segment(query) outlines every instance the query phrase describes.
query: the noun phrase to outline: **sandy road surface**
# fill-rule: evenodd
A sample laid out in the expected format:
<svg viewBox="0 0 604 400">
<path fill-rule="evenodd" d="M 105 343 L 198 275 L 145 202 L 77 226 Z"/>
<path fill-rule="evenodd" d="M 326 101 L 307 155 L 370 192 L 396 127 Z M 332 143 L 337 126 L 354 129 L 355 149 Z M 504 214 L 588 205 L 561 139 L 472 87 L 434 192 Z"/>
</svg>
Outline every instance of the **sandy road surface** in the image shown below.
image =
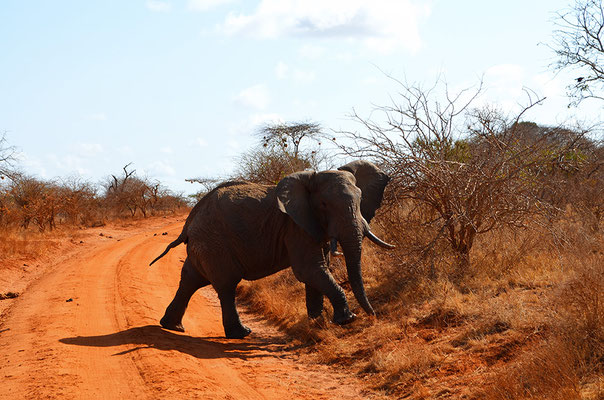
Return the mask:
<svg viewBox="0 0 604 400">
<path fill-rule="evenodd" d="M 369 397 L 359 389 L 359 382 L 328 367 L 304 363 L 286 338 L 252 315 L 243 313 L 242 318 L 255 332 L 244 340 L 224 340 L 218 303 L 212 288 L 204 288 L 193 297 L 184 321 L 187 332 L 183 334 L 162 330 L 157 322 L 176 290 L 185 249 L 182 245 L 149 269 L 148 262 L 163 250 L 180 232 L 182 222 L 172 219 L 156 225 L 112 232 L 92 239 L 54 265 L 49 265 L 44 274 L 33 282 L 0 316 L 0 399 L 172 399 L 356 399 Z M 153 236 L 167 230 L 168 235 Z"/>
</svg>

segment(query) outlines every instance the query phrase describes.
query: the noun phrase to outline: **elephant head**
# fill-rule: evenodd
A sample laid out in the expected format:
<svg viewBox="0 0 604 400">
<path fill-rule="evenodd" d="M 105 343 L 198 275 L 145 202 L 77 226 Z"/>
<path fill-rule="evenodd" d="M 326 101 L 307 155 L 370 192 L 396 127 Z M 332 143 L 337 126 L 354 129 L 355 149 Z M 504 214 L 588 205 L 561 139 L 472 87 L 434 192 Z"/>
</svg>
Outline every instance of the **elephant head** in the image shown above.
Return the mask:
<svg viewBox="0 0 604 400">
<path fill-rule="evenodd" d="M 381 203 L 384 189 L 389 180 L 388 176 L 373 164 L 365 161 L 356 161 L 342 167 L 338 170 L 321 172 L 307 171 L 294 173 L 281 180 L 277 186 L 277 206 L 318 243 L 324 243 L 331 239 L 332 243 L 339 242 L 343 249 L 350 284 L 356 299 L 366 312 L 371 315 L 375 314 L 366 296 L 361 271 L 361 256 L 362 240 L 366 236 L 379 245 L 386 248 L 394 247 L 377 238 L 370 230 L 368 222 L 375 214 Z"/>
</svg>

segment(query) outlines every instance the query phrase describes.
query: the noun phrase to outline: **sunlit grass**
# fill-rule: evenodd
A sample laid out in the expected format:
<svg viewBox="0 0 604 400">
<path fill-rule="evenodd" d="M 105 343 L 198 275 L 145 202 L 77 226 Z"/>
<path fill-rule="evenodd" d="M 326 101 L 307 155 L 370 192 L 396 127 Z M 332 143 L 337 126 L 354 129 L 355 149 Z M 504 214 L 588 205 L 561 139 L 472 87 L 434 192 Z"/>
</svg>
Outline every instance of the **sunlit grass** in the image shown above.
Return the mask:
<svg viewBox="0 0 604 400">
<path fill-rule="evenodd" d="M 602 236 L 582 229 L 577 225 L 562 221 L 555 226 L 556 231 L 535 227 L 522 231 L 497 231 L 480 238 L 475 245 L 470 270 L 461 282 L 453 282 L 448 278 L 449 254 L 430 258 L 427 266 L 405 252 L 404 239 L 398 242 L 397 254 L 387 253 L 370 244 L 364 247 L 363 271 L 369 296 L 378 314 L 378 318 L 370 318 L 359 309 L 349 290 L 346 295 L 360 318 L 349 326 L 341 327 L 329 323 L 331 308 L 326 300 L 325 322 L 310 324 L 306 316 L 303 287 L 288 271 L 244 286 L 241 293 L 246 302 L 299 341 L 311 344 L 309 352 L 320 362 L 340 365 L 363 377 L 369 387 L 400 397 L 415 399 L 447 398 L 502 399 L 545 398 L 558 399 L 600 399 L 604 394 L 604 249 Z M 333 274 L 346 290 L 346 272 L 340 260 L 332 263 Z"/>
</svg>

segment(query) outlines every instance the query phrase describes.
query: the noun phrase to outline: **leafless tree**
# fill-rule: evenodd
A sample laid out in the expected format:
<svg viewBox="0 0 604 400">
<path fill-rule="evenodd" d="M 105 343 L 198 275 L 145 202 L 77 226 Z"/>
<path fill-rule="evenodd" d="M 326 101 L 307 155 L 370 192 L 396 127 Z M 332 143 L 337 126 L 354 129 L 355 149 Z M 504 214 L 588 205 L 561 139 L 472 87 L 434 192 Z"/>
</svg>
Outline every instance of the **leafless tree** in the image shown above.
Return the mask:
<svg viewBox="0 0 604 400">
<path fill-rule="evenodd" d="M 115 175 L 111 175 L 112 179 L 107 188 L 108 191 L 116 193 L 124 190 L 127 182 L 130 177 L 135 174 L 136 170 L 128 171 L 128 167 L 133 163 L 131 162 L 123 167 L 124 176 L 119 178 Z"/>
<path fill-rule="evenodd" d="M 604 7 L 601 0 L 577 0 L 573 8 L 568 11 L 558 13 L 558 28 L 554 33 L 554 41 L 551 47 L 554 51 L 558 59 L 554 66 L 555 70 L 562 70 L 569 69 L 575 71 L 576 77 L 573 83 L 568 86 L 569 94 L 573 100 L 572 104 L 576 105 L 584 99 L 589 98 L 604 100 Z"/>
<path fill-rule="evenodd" d="M 99 218 L 98 214 L 99 204 L 97 196 L 97 189 L 90 183 L 77 176 L 62 179 L 58 187 L 61 194 L 60 214 L 65 221 L 73 225 L 85 225 L 94 223 Z"/>
<path fill-rule="evenodd" d="M 48 228 L 51 230 L 55 228 L 56 224 L 56 217 L 59 211 L 59 205 L 61 201 L 58 187 L 55 182 L 50 181 L 46 182 L 23 174 L 19 174 L 13 176 L 10 182 L 8 191 L 12 206 L 9 210 L 12 215 L 12 219 L 17 221 L 22 228 L 26 229 L 32 224 L 37 227 L 41 232 Z"/>
<path fill-rule="evenodd" d="M 159 181 L 153 181 L 147 177 L 140 177 L 136 175 L 136 170 L 128 170 L 132 163 L 129 163 L 122 168 L 123 172 L 120 176 L 112 175 L 108 177 L 103 185 L 105 189 L 104 200 L 108 207 L 112 209 L 114 213 L 128 212 L 130 216 L 135 217 L 138 213 L 145 218 L 161 209 L 165 210 L 172 209 L 177 209 L 186 205 L 186 201 L 179 195 L 174 194 L 162 186 Z"/>
<path fill-rule="evenodd" d="M 15 147 L 8 145 L 5 131 L 0 136 L 0 179 L 5 179 L 5 177 L 11 177 L 14 173 L 12 168 L 15 160 Z"/>
<path fill-rule="evenodd" d="M 105 184 L 105 199 L 111 207 L 118 212 L 124 210 L 128 210 L 131 216 L 135 216 L 136 212 L 139 207 L 139 192 L 143 189 L 140 180 L 135 174 L 136 170 L 128 170 L 132 163 L 128 163 L 122 168 L 123 172 L 123 175 L 119 176 L 112 174 Z"/>
<path fill-rule="evenodd" d="M 364 126 L 363 132 L 346 131 L 338 145 L 347 155 L 372 158 L 392 176 L 391 190 L 386 199 L 392 208 L 408 207 L 409 202 L 428 212 L 424 216 L 424 223 L 433 227 L 434 236 L 426 250 L 440 238 L 445 238 L 458 257 L 457 274 L 464 275 L 470 263 L 470 253 L 476 236 L 503 226 L 522 227 L 530 217 L 548 207 L 539 200 L 540 177 L 534 172 L 556 155 L 548 147 L 548 130 L 534 140 L 519 140 L 525 133 L 526 126 L 521 121 L 526 111 L 543 101 L 529 93 L 528 105 L 511 117 L 492 107 L 473 108 L 481 87 L 452 94 L 444 83 L 440 82 L 428 89 L 399 82 L 400 94 L 389 106 L 376 107 L 370 120 L 354 113 L 353 118 Z M 385 122 L 375 122 L 378 114 Z"/>
</svg>

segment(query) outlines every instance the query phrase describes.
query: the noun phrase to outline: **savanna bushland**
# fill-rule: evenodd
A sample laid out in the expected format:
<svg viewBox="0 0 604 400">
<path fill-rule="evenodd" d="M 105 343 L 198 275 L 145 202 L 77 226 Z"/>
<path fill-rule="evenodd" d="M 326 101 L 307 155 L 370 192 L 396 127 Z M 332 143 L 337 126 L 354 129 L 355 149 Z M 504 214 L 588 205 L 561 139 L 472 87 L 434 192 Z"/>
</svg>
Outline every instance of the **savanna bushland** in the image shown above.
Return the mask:
<svg viewBox="0 0 604 400">
<path fill-rule="evenodd" d="M 307 320 L 303 287 L 289 270 L 242 286 L 238 296 L 254 311 L 265 316 L 305 347 L 316 362 L 338 365 L 360 375 L 370 388 L 394 397 L 504 399 L 529 398 L 576 399 L 601 399 L 604 370 L 604 251 L 602 229 L 604 213 L 604 147 L 597 130 L 578 127 L 542 126 L 523 119 L 527 112 L 539 106 L 542 99 L 529 96 L 525 108 L 510 116 L 492 106 L 474 107 L 479 89 L 451 98 L 441 84 L 428 89 L 403 84 L 393 104 L 375 109 L 370 120 L 355 114 L 359 129 L 328 134 L 315 122 L 268 125 L 258 131 L 258 145 L 240 157 L 234 178 L 267 184 L 275 183 L 288 174 L 303 169 L 325 169 L 339 166 L 339 159 L 363 158 L 374 161 L 391 176 L 382 205 L 372 223 L 372 229 L 397 248 L 386 252 L 366 242 L 363 257 L 363 274 L 369 297 L 378 315 L 373 319 L 360 312 L 355 323 L 342 327 L 330 324 L 329 307 L 319 320 Z M 43 180 L 14 171 L 10 158 L 10 147 L 3 141 L 3 182 L 0 194 L 3 256 L 39 254 L 64 233 L 80 227 L 98 226 L 112 220 L 143 219 L 147 216 L 186 211 L 187 202 L 155 181 L 138 176 L 130 164 L 97 185 L 77 179 Z M 339 284 L 349 291 L 343 259 L 334 257 L 330 267 Z M 194 178 L 205 186 L 200 195 L 221 179 Z"/>
<path fill-rule="evenodd" d="M 279 134 L 270 127 L 260 130 L 258 147 L 240 159 L 240 178 L 263 183 L 274 183 L 289 173 L 311 166 L 316 158 L 335 164 L 316 144 L 329 139 L 339 150 L 339 154 L 372 160 L 392 177 L 372 227 L 381 237 L 398 247 L 389 252 L 367 243 L 364 249 L 363 272 L 370 300 L 376 305 L 377 319 L 362 315 L 351 326 L 339 327 L 328 323 L 330 316 L 314 321 L 307 320 L 303 288 L 289 271 L 243 286 L 241 296 L 256 309 L 308 347 L 318 362 L 341 365 L 364 377 L 370 387 L 396 397 L 501 399 L 516 398 L 598 398 L 603 395 L 604 327 L 604 247 L 601 227 L 604 203 L 604 146 L 595 127 L 540 126 L 523 118 L 543 101 L 527 91 L 526 106 L 512 116 L 492 106 L 475 107 L 480 88 L 452 96 L 442 81 L 430 88 L 399 83 L 399 97 L 390 105 L 376 108 L 369 120 L 354 113 L 360 129 L 331 135 L 319 133 L 299 138 L 287 131 L 297 124 L 284 124 Z M 343 288 L 349 289 L 343 259 L 332 258 L 330 269 Z"/>
<path fill-rule="evenodd" d="M 232 178 L 273 185 L 288 174 L 299 170 L 335 168 L 354 158 L 370 159 L 391 176 L 382 205 L 372 223 L 372 229 L 397 248 L 388 252 L 366 243 L 363 255 L 363 273 L 368 296 L 378 313 L 375 319 L 361 313 L 354 323 L 342 327 L 330 324 L 329 307 L 324 317 L 309 322 L 304 302 L 304 288 L 288 270 L 262 280 L 241 285 L 240 296 L 252 310 L 265 316 L 301 344 L 316 362 L 337 365 L 362 377 L 367 386 L 395 398 L 542 399 L 600 399 L 604 397 L 604 149 L 600 120 L 590 126 L 551 126 L 534 124 L 528 117 L 545 100 L 528 91 L 522 108 L 511 113 L 478 101 L 480 88 L 453 93 L 440 81 L 432 87 L 393 82 L 398 94 L 389 105 L 378 106 L 369 117 L 352 113 L 358 129 L 331 133 L 312 122 L 266 125 L 258 131 L 258 145 L 240 156 Z M 23 252 L 57 230 L 93 226 L 117 218 L 142 218 L 186 208 L 186 201 L 149 178 L 137 176 L 130 164 L 98 185 L 77 178 L 45 181 L 16 171 L 13 150 L 3 138 L 0 142 L 0 214 L 2 255 Z M 577 79 L 568 86 L 571 107 L 586 101 L 601 101 L 604 78 L 602 36 L 604 22 L 601 1 L 587 0 L 559 16 L 560 26 L 551 45 L 559 61 L 553 68 L 577 70 Z M 342 258 L 331 259 L 331 272 L 352 300 Z M 223 178 L 191 178 L 204 186 L 200 197 Z"/>
<path fill-rule="evenodd" d="M 159 181 L 143 176 L 139 176 L 130 164 L 125 165 L 120 173 L 110 174 L 100 183 L 93 183 L 76 176 L 48 180 L 29 175 L 21 171 L 15 156 L 16 149 L 9 145 L 6 134 L 0 138 L 0 229 L 0 257 L 4 258 L 17 257 L 35 257 L 73 231 L 81 228 L 102 226 L 111 221 L 124 221 L 185 211 L 189 206 L 188 199 L 167 189 Z"/>
</svg>

